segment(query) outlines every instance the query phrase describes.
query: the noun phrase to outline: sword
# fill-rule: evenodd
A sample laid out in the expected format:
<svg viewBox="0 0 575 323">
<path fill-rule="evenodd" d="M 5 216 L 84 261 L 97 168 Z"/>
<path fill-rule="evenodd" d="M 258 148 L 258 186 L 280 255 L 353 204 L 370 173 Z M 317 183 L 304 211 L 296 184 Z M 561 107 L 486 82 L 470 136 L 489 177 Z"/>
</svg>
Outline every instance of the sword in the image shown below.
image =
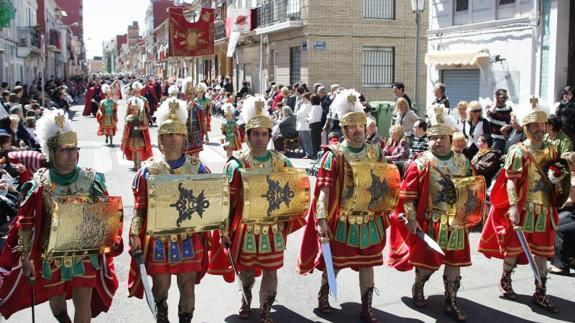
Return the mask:
<svg viewBox="0 0 575 323">
<path fill-rule="evenodd" d="M 333 264 L 331 251 L 329 243 L 329 238 L 325 237 L 320 238 L 320 242 L 326 270 L 328 283 L 331 295 L 337 302 L 337 283 L 334 269 Z"/>
<path fill-rule="evenodd" d="M 155 319 L 157 312 L 153 297 L 152 290 L 148 278 L 144 263 L 142 258 L 143 254 L 141 250 L 136 250 L 132 255 L 136 261 L 140 274 L 141 281 L 144 288 L 145 296 L 148 306 Z"/>
<path fill-rule="evenodd" d="M 33 277 L 29 277 L 29 282 L 31 286 L 31 305 L 32 319 L 32 323 L 35 323 L 35 287 L 34 289 L 35 281 L 35 277 L 31 276 Z"/>
<path fill-rule="evenodd" d="M 231 265 L 233 270 L 236 277 L 236 281 L 238 282 L 238 288 L 241 292 L 244 300 L 246 304 L 250 303 L 246 295 L 240 278 L 239 271 L 238 271 L 232 256 L 230 252 L 229 251 L 229 247 L 224 245 L 224 246 L 227 250 L 227 254 Z"/>
<path fill-rule="evenodd" d="M 438 253 L 444 256 L 446 256 L 445 255 L 442 249 L 435 240 L 433 240 L 430 236 L 425 233 L 418 227 L 416 231 L 416 235 L 421 239 L 432 249 Z M 403 212 L 398 215 L 398 219 L 402 221 L 406 226 L 408 222 L 408 221 Z"/>
<path fill-rule="evenodd" d="M 524 234 L 523 230 L 521 226 L 514 226 L 514 229 L 517 235 L 518 239 L 530 265 L 532 272 L 536 281 L 541 285 L 542 283 L 540 275 L 539 270 L 535 262 Z"/>
</svg>

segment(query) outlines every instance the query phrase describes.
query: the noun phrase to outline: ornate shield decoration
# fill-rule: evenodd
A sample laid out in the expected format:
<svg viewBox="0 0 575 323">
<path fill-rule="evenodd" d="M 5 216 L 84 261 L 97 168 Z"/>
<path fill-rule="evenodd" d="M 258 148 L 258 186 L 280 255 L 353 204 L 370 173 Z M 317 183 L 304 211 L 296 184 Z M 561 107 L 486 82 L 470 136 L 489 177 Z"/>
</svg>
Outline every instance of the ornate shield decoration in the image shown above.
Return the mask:
<svg viewBox="0 0 575 323">
<path fill-rule="evenodd" d="M 223 229 L 228 217 L 229 209 L 229 193 L 226 177 L 220 174 L 203 174 L 199 175 L 159 175 L 151 176 L 148 180 L 148 213 L 147 234 L 155 236 L 185 233 L 202 232 L 217 229 Z"/>
<path fill-rule="evenodd" d="M 449 218 L 449 224 L 452 226 L 459 226 L 472 227 L 480 223 L 483 217 L 484 204 L 486 193 L 486 184 L 483 176 L 469 176 L 471 177 L 453 178 L 452 181 L 455 187 L 457 198 L 456 204 L 457 210 L 455 216 Z"/>
<path fill-rule="evenodd" d="M 348 213 L 357 212 L 375 213 L 390 212 L 394 209 L 398 199 L 401 180 L 397 166 L 380 162 L 352 162 L 347 164 L 349 166 L 344 181 L 343 193 L 341 199 L 342 210 Z"/>
<path fill-rule="evenodd" d="M 123 207 L 121 197 L 113 196 L 92 197 L 84 196 L 57 196 L 52 199 L 52 215 L 48 246 L 43 256 L 47 259 L 83 255 L 92 255 L 110 252 L 123 225 Z"/>
<path fill-rule="evenodd" d="M 286 220 L 291 218 L 305 215 L 309 204 L 309 180 L 305 170 L 287 167 L 272 170 L 266 169 L 241 169 L 241 174 L 243 186 L 243 193 L 244 203 L 242 216 L 244 223 L 258 223 L 273 222 L 277 220 Z"/>
</svg>

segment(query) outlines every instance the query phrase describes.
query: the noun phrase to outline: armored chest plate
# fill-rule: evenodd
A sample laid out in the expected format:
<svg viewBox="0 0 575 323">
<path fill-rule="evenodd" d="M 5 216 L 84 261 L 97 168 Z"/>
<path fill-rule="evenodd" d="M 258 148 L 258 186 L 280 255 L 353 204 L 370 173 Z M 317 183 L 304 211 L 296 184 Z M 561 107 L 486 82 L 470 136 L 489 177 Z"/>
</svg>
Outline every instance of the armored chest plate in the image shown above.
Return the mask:
<svg viewBox="0 0 575 323">
<path fill-rule="evenodd" d="M 343 212 L 348 213 L 372 213 L 391 212 L 395 207 L 399 194 L 401 180 L 398 168 L 394 165 L 380 162 L 367 161 L 363 162 L 348 162 L 341 197 L 341 207 Z"/>
<path fill-rule="evenodd" d="M 52 212 L 50 232 L 48 242 L 48 246 L 44 255 L 46 259 L 71 256 L 100 254 L 110 252 L 117 236 L 121 231 L 123 224 L 123 207 L 121 197 L 113 196 L 90 197 L 86 196 L 56 196 L 51 199 L 51 208 Z"/>
<path fill-rule="evenodd" d="M 307 210 L 309 203 L 309 180 L 305 170 L 288 167 L 264 169 L 259 168 L 247 169 L 240 169 L 243 187 L 243 201 L 244 201 L 242 218 L 244 223 L 259 223 L 274 222 L 280 220 L 287 220 L 291 218 L 303 216 Z"/>
<path fill-rule="evenodd" d="M 219 174 L 202 174 L 200 175 L 153 175 L 148 178 L 148 205 L 147 234 L 157 236 L 184 233 L 203 232 L 218 229 L 223 229 L 228 217 L 229 209 L 229 192 L 226 177 Z"/>
</svg>

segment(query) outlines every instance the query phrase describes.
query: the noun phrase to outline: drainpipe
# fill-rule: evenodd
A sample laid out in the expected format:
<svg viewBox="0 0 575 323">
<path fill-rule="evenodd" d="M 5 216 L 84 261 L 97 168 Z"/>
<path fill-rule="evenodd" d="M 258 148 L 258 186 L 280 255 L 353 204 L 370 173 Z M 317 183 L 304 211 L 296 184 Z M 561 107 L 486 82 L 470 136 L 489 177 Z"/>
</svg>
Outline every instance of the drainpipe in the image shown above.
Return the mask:
<svg viewBox="0 0 575 323">
<path fill-rule="evenodd" d="M 530 96 L 538 96 L 540 91 L 539 87 L 537 85 L 537 66 L 539 65 L 540 61 L 537 60 L 537 56 L 539 40 L 539 32 L 541 23 L 540 0 L 534 0 L 531 25 L 532 27 L 532 33 L 531 56 L 531 63 L 530 92 Z"/>
<path fill-rule="evenodd" d="M 266 91 L 265 90 L 263 78 L 263 52 L 264 54 L 263 45 L 263 34 L 260 34 L 259 41 L 260 44 L 259 49 L 260 50 L 259 57 L 259 93 L 262 94 Z M 252 88 L 255 92 L 255 89 L 253 89 L 253 85 L 252 83 Z"/>
</svg>

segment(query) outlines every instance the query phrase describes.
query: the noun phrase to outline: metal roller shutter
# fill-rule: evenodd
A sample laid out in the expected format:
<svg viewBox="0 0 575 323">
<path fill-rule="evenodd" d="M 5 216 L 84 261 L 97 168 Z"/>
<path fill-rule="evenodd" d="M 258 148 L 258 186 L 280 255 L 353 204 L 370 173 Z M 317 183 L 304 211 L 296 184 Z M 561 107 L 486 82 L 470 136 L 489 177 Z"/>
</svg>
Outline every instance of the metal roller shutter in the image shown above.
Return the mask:
<svg viewBox="0 0 575 323">
<path fill-rule="evenodd" d="M 442 70 L 442 81 L 446 87 L 446 95 L 449 100 L 452 114 L 456 114 L 456 107 L 458 102 L 463 100 L 468 102 L 472 100 L 478 100 L 479 96 L 480 78 L 480 73 L 478 69 L 473 69 L 469 70 Z"/>
</svg>

